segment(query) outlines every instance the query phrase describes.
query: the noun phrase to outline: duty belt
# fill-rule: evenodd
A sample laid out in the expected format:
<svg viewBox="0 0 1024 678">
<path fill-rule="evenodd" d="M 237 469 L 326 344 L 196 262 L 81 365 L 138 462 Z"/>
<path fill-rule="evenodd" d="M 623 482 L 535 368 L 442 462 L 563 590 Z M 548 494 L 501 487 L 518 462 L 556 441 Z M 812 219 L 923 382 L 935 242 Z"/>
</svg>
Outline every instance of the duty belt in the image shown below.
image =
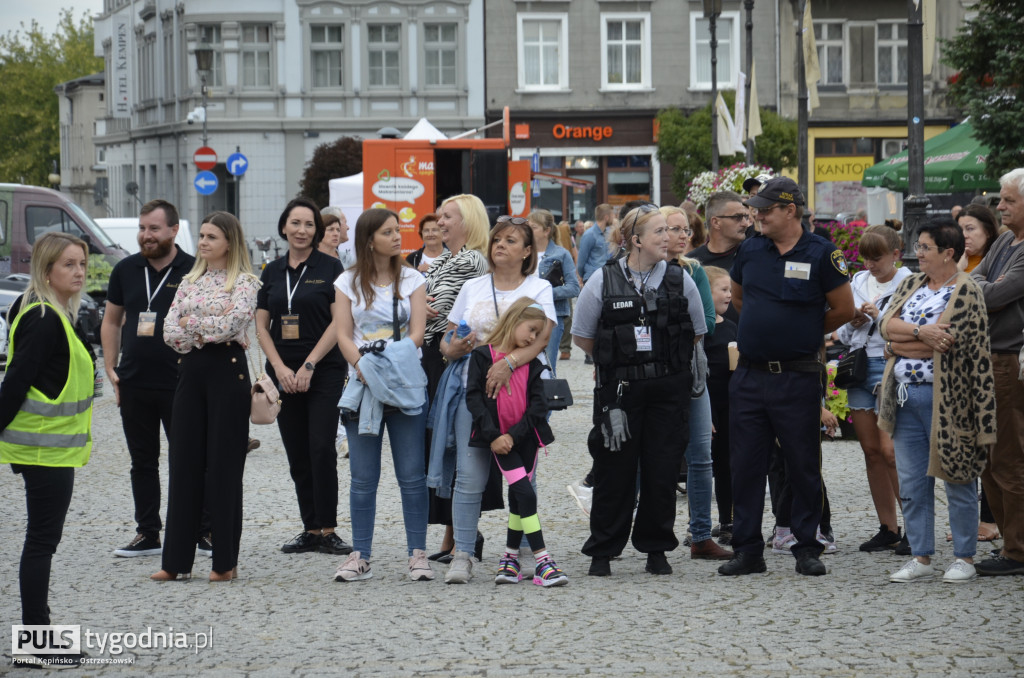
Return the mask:
<svg viewBox="0 0 1024 678">
<path fill-rule="evenodd" d="M 644 363 L 646 364 L 623 366 L 613 368 L 612 372 L 614 380 L 621 381 L 631 381 L 655 378 L 666 376 L 673 373 L 669 366 L 664 363 Z"/>
<path fill-rule="evenodd" d="M 750 360 L 741 355 L 738 360 L 739 365 L 748 368 L 778 374 L 784 372 L 818 372 L 824 368 L 818 357 L 818 354 L 810 354 L 793 360 L 785 361 L 756 361 Z"/>
</svg>

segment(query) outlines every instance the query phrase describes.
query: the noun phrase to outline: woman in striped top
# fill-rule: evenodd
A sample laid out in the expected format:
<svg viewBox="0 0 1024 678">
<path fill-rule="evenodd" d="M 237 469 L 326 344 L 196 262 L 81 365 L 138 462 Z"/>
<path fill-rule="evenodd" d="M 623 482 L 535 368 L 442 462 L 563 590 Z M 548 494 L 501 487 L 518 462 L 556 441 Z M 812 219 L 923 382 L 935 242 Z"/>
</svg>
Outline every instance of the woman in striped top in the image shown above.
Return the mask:
<svg viewBox="0 0 1024 678">
<path fill-rule="evenodd" d="M 427 273 L 427 323 L 422 349 L 421 363 L 428 379 L 428 397 L 432 402 L 445 365 L 440 346 L 448 321 L 448 315 L 464 283 L 487 272 L 489 265 L 485 254 L 490 228 L 488 216 L 481 200 L 474 195 L 463 194 L 446 198 L 438 212 L 438 221 L 446 248 L 432 263 Z M 451 513 L 451 499 L 438 498 L 431 489 L 430 523 L 447 525 L 441 551 L 430 557 L 434 560 L 448 556 L 454 546 Z M 429 465 L 430 435 L 429 430 L 425 447 L 425 467 Z"/>
</svg>

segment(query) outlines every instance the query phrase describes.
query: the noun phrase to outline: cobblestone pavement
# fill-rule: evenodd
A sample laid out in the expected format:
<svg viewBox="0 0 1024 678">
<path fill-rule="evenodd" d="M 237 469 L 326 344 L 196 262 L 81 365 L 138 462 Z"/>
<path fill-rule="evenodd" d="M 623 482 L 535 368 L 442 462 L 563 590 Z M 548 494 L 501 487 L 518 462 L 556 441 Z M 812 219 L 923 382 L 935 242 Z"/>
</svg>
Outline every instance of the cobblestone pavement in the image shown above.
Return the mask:
<svg viewBox="0 0 1024 678">
<path fill-rule="evenodd" d="M 445 586 L 442 566 L 434 565 L 437 581 L 408 581 L 399 495 L 387 449 L 379 495 L 372 580 L 345 584 L 332 581 L 339 558 L 321 554 L 284 555 L 278 548 L 302 529 L 277 427 L 252 427 L 263 446 L 249 456 L 245 478 L 245 516 L 239 581 L 217 585 L 206 582 L 208 560 L 198 557 L 193 581 L 157 584 L 147 578 L 159 568 L 159 557 L 117 558 L 110 553 L 134 536 L 128 464 L 119 415 L 108 384 L 95 405 L 92 462 L 79 472 L 62 542 L 54 559 L 50 600 L 55 624 L 77 624 L 94 634 L 119 634 L 128 646 L 144 631 L 213 635 L 204 648 L 130 648 L 116 654 L 92 649 L 91 656 L 133 660 L 132 666 L 90 665 L 78 674 L 146 673 L 156 676 L 476 675 L 700 675 L 961 676 L 1024 675 L 1024 578 L 978 579 L 960 586 L 940 583 L 890 584 L 887 575 L 903 564 L 903 557 L 857 552 L 857 545 L 877 530 L 858 445 L 851 441 L 827 443 L 824 450 L 824 473 L 830 490 L 839 553 L 824 558 L 830 575 L 814 579 L 795 574 L 792 557 L 767 554 L 769 573 L 738 578 L 719 577 L 713 561 L 691 561 L 683 548 L 668 555 L 675 574 L 658 578 L 644 573 L 644 557 L 630 547 L 612 565 L 612 578 L 587 578 L 588 559 L 579 553 L 589 525 L 564 487 L 584 474 L 591 463 L 584 444 L 589 425 L 591 372 L 576 350 L 572 362 L 558 365 L 574 386 L 576 405 L 551 419 L 558 440 L 540 463 L 540 514 L 549 546 L 571 581 L 567 587 L 545 590 L 525 581 L 517 586 L 494 586 L 492 577 L 503 540 L 505 516 L 500 511 L 484 514 L 485 556 L 469 586 Z M 0 494 L 6 501 L 8 519 L 0 523 L 0 616 L 13 624 L 20 620 L 17 572 L 25 519 L 21 479 L 0 468 Z M 943 568 L 952 560 L 952 547 L 942 539 L 948 524 L 942 491 L 938 493 L 936 565 Z M 341 492 L 339 532 L 350 542 L 347 463 L 339 459 Z M 4 640 L 0 673 L 25 673 L 9 666 L 10 646 Z M 677 528 L 680 538 L 686 529 L 686 502 L 680 499 Z M 430 527 L 428 552 L 440 545 L 441 529 Z"/>
</svg>

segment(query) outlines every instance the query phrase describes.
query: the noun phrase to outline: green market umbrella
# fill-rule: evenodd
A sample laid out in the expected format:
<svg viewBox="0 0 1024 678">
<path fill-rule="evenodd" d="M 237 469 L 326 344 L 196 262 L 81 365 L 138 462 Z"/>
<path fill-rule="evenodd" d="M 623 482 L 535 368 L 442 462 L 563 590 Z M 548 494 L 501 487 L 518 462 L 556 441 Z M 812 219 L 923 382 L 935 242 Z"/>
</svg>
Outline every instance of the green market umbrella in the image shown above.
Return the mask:
<svg viewBox="0 0 1024 678">
<path fill-rule="evenodd" d="M 931 194 L 965 191 L 998 189 L 998 181 L 985 176 L 985 163 L 989 150 L 972 136 L 974 131 L 968 119 L 953 128 L 926 141 L 924 147 L 925 192 Z M 896 191 L 906 192 L 908 188 L 908 151 L 905 150 L 865 170 L 862 185 L 870 187 L 880 186 Z"/>
</svg>

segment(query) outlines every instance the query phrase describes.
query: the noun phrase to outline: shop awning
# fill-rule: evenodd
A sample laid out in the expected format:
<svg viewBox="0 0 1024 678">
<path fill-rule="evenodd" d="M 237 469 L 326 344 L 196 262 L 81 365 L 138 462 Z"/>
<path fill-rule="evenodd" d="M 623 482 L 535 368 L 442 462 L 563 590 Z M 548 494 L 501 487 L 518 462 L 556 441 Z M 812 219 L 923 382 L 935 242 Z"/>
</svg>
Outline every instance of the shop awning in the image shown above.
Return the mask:
<svg viewBox="0 0 1024 678">
<path fill-rule="evenodd" d="M 990 178 L 985 174 L 987 156 L 990 150 L 973 136 L 973 128 L 968 119 L 953 128 L 926 141 L 924 147 L 925 192 L 929 194 L 936 194 L 980 190 L 999 190 L 998 181 Z M 908 192 L 908 151 L 905 150 L 865 170 L 862 185 L 869 187 L 884 187 L 894 191 Z"/>
</svg>

